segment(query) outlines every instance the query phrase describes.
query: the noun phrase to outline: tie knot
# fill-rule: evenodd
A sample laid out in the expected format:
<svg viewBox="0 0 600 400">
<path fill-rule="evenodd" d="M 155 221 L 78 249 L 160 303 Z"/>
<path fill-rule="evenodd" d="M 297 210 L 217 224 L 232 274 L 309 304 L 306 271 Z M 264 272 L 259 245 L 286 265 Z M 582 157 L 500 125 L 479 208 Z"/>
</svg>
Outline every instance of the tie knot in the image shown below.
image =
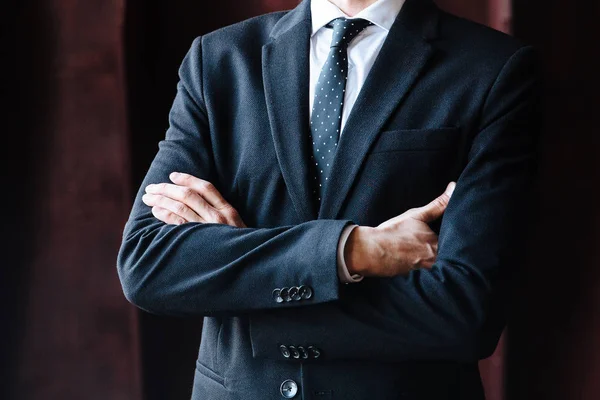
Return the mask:
<svg viewBox="0 0 600 400">
<path fill-rule="evenodd" d="M 368 26 L 373 25 L 371 22 L 364 19 L 356 19 L 338 18 L 331 21 L 328 25 L 328 27 L 333 27 L 333 35 L 331 45 L 330 47 L 340 47 L 342 46 L 347 47 L 354 38 Z"/>
</svg>

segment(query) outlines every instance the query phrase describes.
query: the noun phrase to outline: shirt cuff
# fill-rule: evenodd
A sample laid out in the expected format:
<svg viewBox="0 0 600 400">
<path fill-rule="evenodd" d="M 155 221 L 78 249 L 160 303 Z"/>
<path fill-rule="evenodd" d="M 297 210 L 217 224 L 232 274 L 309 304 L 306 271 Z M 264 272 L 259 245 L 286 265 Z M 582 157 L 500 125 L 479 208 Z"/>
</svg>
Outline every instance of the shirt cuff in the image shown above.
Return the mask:
<svg viewBox="0 0 600 400">
<path fill-rule="evenodd" d="M 349 236 L 353 229 L 359 225 L 350 225 L 342 231 L 338 245 L 338 274 L 339 278 L 342 283 L 356 283 L 362 281 L 364 277 L 358 274 L 350 275 L 345 260 L 344 255 L 344 251 L 347 240 Z"/>
</svg>

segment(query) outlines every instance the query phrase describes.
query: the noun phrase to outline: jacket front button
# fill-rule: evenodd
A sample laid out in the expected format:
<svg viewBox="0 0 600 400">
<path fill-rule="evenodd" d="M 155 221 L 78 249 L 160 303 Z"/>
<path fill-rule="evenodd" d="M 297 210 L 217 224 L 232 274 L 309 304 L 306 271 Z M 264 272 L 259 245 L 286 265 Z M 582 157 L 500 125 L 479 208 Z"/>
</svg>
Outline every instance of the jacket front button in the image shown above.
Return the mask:
<svg viewBox="0 0 600 400">
<path fill-rule="evenodd" d="M 280 351 L 284 358 L 290 358 L 291 353 L 290 352 L 286 345 L 281 345 L 280 347 Z"/>
<path fill-rule="evenodd" d="M 280 392 L 283 397 L 287 399 L 290 399 L 295 397 L 298 392 L 298 387 L 295 381 L 288 379 L 283 382 L 280 387 Z"/>
</svg>

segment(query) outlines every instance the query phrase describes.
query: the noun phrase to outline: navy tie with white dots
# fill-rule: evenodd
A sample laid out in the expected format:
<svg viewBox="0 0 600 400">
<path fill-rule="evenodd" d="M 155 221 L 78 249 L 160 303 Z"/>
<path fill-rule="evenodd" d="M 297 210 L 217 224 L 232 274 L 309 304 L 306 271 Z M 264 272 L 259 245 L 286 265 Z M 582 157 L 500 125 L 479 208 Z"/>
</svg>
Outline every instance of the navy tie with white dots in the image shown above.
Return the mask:
<svg viewBox="0 0 600 400">
<path fill-rule="evenodd" d="M 315 187 L 313 192 L 319 204 L 329 179 L 331 168 L 339 140 L 343 105 L 348 71 L 347 48 L 351 41 L 368 26 L 373 24 L 365 19 L 354 19 L 338 18 L 330 22 L 329 27 L 333 26 L 333 35 L 328 57 L 322 69 L 316 85 L 313 108 L 310 123 L 311 138 L 313 153 L 311 159 L 315 168 L 316 175 L 314 179 Z"/>
</svg>

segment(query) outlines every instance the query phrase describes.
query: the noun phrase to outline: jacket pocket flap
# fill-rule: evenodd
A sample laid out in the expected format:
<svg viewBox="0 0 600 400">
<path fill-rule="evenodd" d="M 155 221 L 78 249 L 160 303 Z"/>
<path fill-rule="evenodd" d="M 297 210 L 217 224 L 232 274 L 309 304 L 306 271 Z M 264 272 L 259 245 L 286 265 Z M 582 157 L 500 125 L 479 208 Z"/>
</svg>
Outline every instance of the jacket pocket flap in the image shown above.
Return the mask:
<svg viewBox="0 0 600 400">
<path fill-rule="evenodd" d="M 385 131 L 381 133 L 371 149 L 370 154 L 383 152 L 400 151 L 433 151 L 447 148 L 457 141 L 460 128 L 456 127 L 448 127 L 446 128 L 418 129 Z"/>
</svg>

